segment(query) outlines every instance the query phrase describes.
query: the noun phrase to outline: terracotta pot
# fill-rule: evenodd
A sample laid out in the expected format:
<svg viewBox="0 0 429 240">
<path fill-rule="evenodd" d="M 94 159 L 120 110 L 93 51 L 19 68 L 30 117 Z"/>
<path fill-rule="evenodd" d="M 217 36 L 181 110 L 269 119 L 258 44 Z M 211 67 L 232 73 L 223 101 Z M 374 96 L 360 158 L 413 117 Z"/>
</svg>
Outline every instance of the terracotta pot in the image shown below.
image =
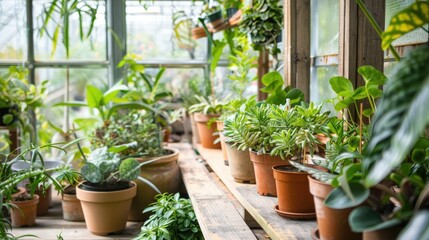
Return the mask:
<svg viewBox="0 0 429 240">
<path fill-rule="evenodd" d="M 380 240 L 393 239 L 397 239 L 397 238 L 399 234 L 403 229 L 405 225 L 403 224 L 401 225 L 399 225 L 384 229 L 377 230 L 373 231 L 367 231 L 363 232 L 363 240 Z"/>
<path fill-rule="evenodd" d="M 12 194 L 11 195 L 12 198 L 20 196 L 26 194 L 26 189 L 23 187 L 17 187 L 16 190 L 16 192 Z M 1 210 L 2 210 L 2 213 L 4 217 L 8 217 L 10 216 L 9 213 L 8 209 L 4 206 L 3 206 Z M 7 199 L 3 198 L 3 202 L 7 201 L 5 200 Z"/>
<path fill-rule="evenodd" d="M 161 159 L 153 163 L 142 166 L 141 171 L 141 176 L 154 184 L 162 193 L 166 192 L 175 193 L 180 191 L 181 179 L 180 169 L 177 162 L 179 156 L 179 152 L 177 149 L 167 148 L 170 154 L 160 157 Z M 131 221 L 145 221 L 150 215 L 150 213 L 142 213 L 145 208 L 151 203 L 154 202 L 154 198 L 158 193 L 149 186 L 141 181 L 135 180 L 137 187 L 136 197 L 133 199 L 131 209 L 128 218 Z M 142 159 L 137 159 L 141 162 L 143 162 L 154 158 L 144 158 Z"/>
<path fill-rule="evenodd" d="M 219 121 L 216 121 L 217 127 L 218 130 L 220 134 L 219 134 L 221 142 L 221 147 L 223 156 L 224 164 L 228 166 L 229 165 L 228 160 L 227 152 L 226 151 L 225 138 L 222 132 L 224 128 L 224 123 L 225 122 L 217 120 Z"/>
<path fill-rule="evenodd" d="M 232 143 L 225 143 L 226 150 L 229 161 L 229 165 L 231 174 L 234 179 L 234 181 L 242 183 L 256 183 L 255 177 L 255 173 L 253 164 L 250 159 L 249 150 L 243 151 L 239 151 L 236 147 L 232 148 Z"/>
<path fill-rule="evenodd" d="M 37 210 L 37 216 L 42 216 L 47 215 L 52 202 L 52 185 L 50 185 L 44 192 L 42 189 L 38 189 L 34 192 L 39 196 L 39 200 Z"/>
<path fill-rule="evenodd" d="M 249 151 L 250 158 L 253 163 L 258 194 L 266 196 L 277 196 L 275 181 L 272 168 L 274 165 L 283 164 L 287 164 L 287 162 L 283 161 L 280 157 L 272 156 L 268 154 L 257 154 L 257 152 Z"/>
<path fill-rule="evenodd" d="M 331 185 L 322 182 L 315 179 L 308 175 L 310 193 L 313 195 L 317 218 L 319 233 L 319 239 L 324 240 L 340 240 L 344 239 L 351 240 L 357 240 L 362 239 L 362 234 L 358 233 L 352 232 L 350 227 L 348 223 L 348 217 L 353 208 L 341 209 L 334 209 L 327 207 L 324 203 L 325 198 L 327 197 L 333 188 Z"/>
<path fill-rule="evenodd" d="M 215 144 L 214 142 L 219 136 L 213 134 L 218 131 L 217 130 L 216 124 L 212 120 L 212 119 L 216 119 L 221 115 L 217 114 L 207 114 L 195 113 L 194 115 L 194 119 L 197 124 L 198 131 L 202 146 L 206 148 L 215 149 L 221 149 L 221 147 L 220 142 Z"/>
<path fill-rule="evenodd" d="M 273 170 L 276 185 L 278 201 L 278 212 L 283 214 L 284 217 L 295 219 L 308 219 L 315 218 L 315 207 L 313 198 L 309 190 L 308 173 L 299 171 L 295 168 L 289 165 L 277 165 L 272 168 Z"/>
<path fill-rule="evenodd" d="M 81 202 L 87 228 L 92 234 L 99 235 L 107 235 L 111 233 L 116 233 L 121 231 L 126 227 L 127 217 L 131 206 L 132 198 L 136 195 L 137 185 L 133 182 L 131 182 L 132 187 L 122 190 L 106 192 L 96 191 L 90 191 L 81 189 L 82 183 L 77 186 L 76 191 L 77 197 Z"/>
<path fill-rule="evenodd" d="M 191 30 L 193 40 L 194 39 L 198 39 L 204 37 L 208 36 L 207 35 L 203 27 L 196 27 Z"/>
<path fill-rule="evenodd" d="M 69 221 L 84 221 L 84 216 L 80 200 L 76 197 L 75 189 L 69 193 L 64 193 L 62 197 L 62 203 L 63 219 Z M 68 187 L 71 188 L 75 188 L 73 187 Z"/>
<path fill-rule="evenodd" d="M 34 194 L 32 199 L 23 201 L 16 201 L 16 197 L 12 198 L 12 199 L 11 203 L 17 206 L 20 209 L 12 208 L 10 213 L 11 217 L 11 221 L 12 227 L 14 227 L 31 226 L 35 224 L 36 220 L 37 209 L 37 205 L 39 201 L 39 196 L 36 194 Z"/>
<path fill-rule="evenodd" d="M 194 115 L 193 113 L 190 117 L 191 126 L 192 136 L 192 142 L 193 144 L 197 144 L 201 142 L 200 139 L 198 131 L 197 124 L 194 119 Z"/>
</svg>

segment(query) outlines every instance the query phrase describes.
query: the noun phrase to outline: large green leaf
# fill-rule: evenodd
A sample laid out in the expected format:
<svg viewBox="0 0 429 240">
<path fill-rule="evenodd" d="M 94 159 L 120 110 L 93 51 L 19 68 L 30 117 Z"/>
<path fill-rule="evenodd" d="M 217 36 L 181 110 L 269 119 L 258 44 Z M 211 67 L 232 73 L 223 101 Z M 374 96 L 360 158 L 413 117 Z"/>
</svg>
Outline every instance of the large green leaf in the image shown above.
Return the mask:
<svg viewBox="0 0 429 240">
<path fill-rule="evenodd" d="M 351 229 L 355 232 L 372 231 L 389 228 L 397 225 L 402 222 L 398 219 L 393 219 L 386 221 L 383 220 L 379 214 L 368 206 L 363 206 L 357 208 L 353 210 L 349 216 L 349 222 Z"/>
<path fill-rule="evenodd" d="M 100 106 L 102 102 L 103 94 L 98 88 L 92 85 L 87 85 L 86 92 L 86 98 L 88 106 L 93 107 L 98 107 Z"/>
<path fill-rule="evenodd" d="M 123 160 L 120 165 L 119 168 L 119 174 L 121 179 L 129 180 L 130 181 L 135 179 L 139 176 L 141 172 L 141 167 L 140 169 L 139 163 L 136 159 L 132 158 L 128 158 L 124 160 Z"/>
<path fill-rule="evenodd" d="M 387 79 L 387 77 L 381 72 L 372 66 L 361 66 L 360 68 L 359 66 L 358 72 L 363 78 L 366 83 L 366 85 L 384 85 Z"/>
<path fill-rule="evenodd" d="M 365 157 L 363 163 L 364 171 L 367 175 L 365 181 L 367 187 L 373 186 L 381 181 L 395 168 L 403 161 L 423 132 L 429 122 L 429 108 L 426 106 L 429 101 L 429 47 L 425 46 L 414 50 L 394 68 L 391 79 L 387 82 L 385 92 L 372 122 L 372 128 L 371 137 L 365 152 Z"/>
<path fill-rule="evenodd" d="M 391 20 L 389 25 L 386 30 L 382 35 L 382 47 L 385 51 L 393 41 L 410 32 L 429 23 L 429 2 L 425 1 L 416 1 L 415 3 L 394 15 Z"/>
<path fill-rule="evenodd" d="M 355 182 L 350 182 L 349 186 L 353 197 L 351 198 L 342 187 L 334 188 L 325 200 L 324 204 L 331 208 L 337 209 L 341 209 L 353 207 L 363 203 L 367 199 L 369 195 L 369 190 L 359 183 Z"/>
<path fill-rule="evenodd" d="M 112 87 L 103 94 L 102 101 L 103 104 L 106 105 L 115 98 L 120 91 L 125 91 L 129 90 L 127 86 L 119 83 L 118 83 Z"/>
<path fill-rule="evenodd" d="M 283 79 L 279 72 L 275 71 L 267 73 L 263 76 L 262 80 L 261 80 L 265 87 L 259 90 L 265 93 L 269 93 L 274 92 L 278 89 L 282 89 L 284 84 Z"/>
<path fill-rule="evenodd" d="M 329 79 L 329 82 L 334 92 L 343 97 L 350 97 L 353 95 L 354 91 L 353 85 L 352 84 L 349 79 L 343 77 L 337 76 Z"/>
</svg>

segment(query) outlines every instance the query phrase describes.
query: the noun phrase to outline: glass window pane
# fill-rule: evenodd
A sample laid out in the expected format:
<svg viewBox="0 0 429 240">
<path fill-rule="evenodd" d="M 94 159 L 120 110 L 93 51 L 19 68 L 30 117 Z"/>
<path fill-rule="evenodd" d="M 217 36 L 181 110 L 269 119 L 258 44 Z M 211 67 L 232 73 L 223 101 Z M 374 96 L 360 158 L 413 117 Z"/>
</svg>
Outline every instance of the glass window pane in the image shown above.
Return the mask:
<svg viewBox="0 0 429 240">
<path fill-rule="evenodd" d="M 26 23 L 26 7 L 25 0 L 1 0 L 0 5 L 0 61 L 16 60 L 23 61 L 27 60 L 27 46 Z"/>
<path fill-rule="evenodd" d="M 147 6 L 147 10 L 137 1 L 126 1 L 127 41 L 127 49 L 128 53 L 135 53 L 143 56 L 143 60 L 158 60 L 185 59 L 189 60 L 193 59 L 202 60 L 206 58 L 207 38 L 202 38 L 195 40 L 191 39 L 189 34 L 188 44 L 179 44 L 175 36 L 173 24 L 173 13 L 180 11 L 184 11 L 189 18 L 195 19 L 200 12 L 202 2 L 196 1 L 194 6 L 192 1 L 155 1 Z"/>
<path fill-rule="evenodd" d="M 311 56 L 320 56 L 332 54 L 338 54 L 339 22 L 339 0 L 311 0 Z"/>
<path fill-rule="evenodd" d="M 409 33 L 393 42 L 392 46 L 399 46 L 415 44 L 427 42 L 428 40 L 429 34 L 422 29 L 420 28 L 414 31 Z M 386 9 L 385 24 L 386 28 L 388 26 L 391 19 L 396 13 L 402 10 L 415 2 L 415 0 L 387 0 L 386 3 Z M 428 25 L 424 26 L 427 30 L 428 26 Z"/>
<path fill-rule="evenodd" d="M 66 81 L 66 74 L 67 70 L 62 68 L 36 68 L 36 83 L 39 83 L 45 80 L 49 80 L 48 94 L 45 99 L 45 106 L 40 110 L 40 114 L 38 118 L 39 123 L 43 123 L 45 120 L 49 120 L 58 125 L 63 125 L 64 121 L 64 107 L 53 107 L 54 104 L 65 101 Z M 85 101 L 86 85 L 91 84 L 96 86 L 102 88 L 107 86 L 108 72 L 106 68 L 82 69 L 71 68 L 69 71 L 70 80 L 69 91 L 69 99 L 75 101 Z M 88 109 L 80 108 L 70 108 L 70 119 L 74 119 L 76 117 L 88 117 L 89 115 Z"/>
<path fill-rule="evenodd" d="M 324 102 L 328 99 L 333 98 L 336 96 L 335 92 L 331 88 L 329 82 L 330 78 L 338 75 L 338 66 L 327 66 L 325 67 L 316 67 L 318 68 L 313 67 L 311 70 L 310 94 L 310 101 L 317 102 L 321 103 Z M 324 109 L 332 112 L 330 113 L 335 113 L 333 105 L 329 103 L 324 103 Z"/>
<path fill-rule="evenodd" d="M 97 8 L 96 20 L 95 18 L 92 32 L 89 38 L 82 41 L 80 41 L 80 26 L 79 15 L 75 10 L 69 17 L 69 59 L 74 60 L 106 60 L 106 31 L 105 8 L 105 1 L 93 1 L 87 1 L 78 3 L 77 7 L 78 7 L 85 11 L 89 8 L 83 4 L 88 4 L 93 8 Z M 59 31 L 56 49 L 52 56 L 54 44 L 52 40 L 58 23 L 63 28 L 62 20 L 56 12 L 52 16 L 47 32 L 44 32 L 42 36 L 40 30 L 43 25 L 43 20 L 46 16 L 43 8 L 48 8 L 51 1 L 41 0 L 33 0 L 34 24 L 36 29 L 34 33 L 35 45 L 35 59 L 44 61 L 55 60 L 66 60 L 67 58 L 64 44 L 63 43 L 63 33 Z M 87 14 L 82 14 L 82 25 L 84 34 L 87 32 L 91 25 L 91 19 Z M 70 6 L 74 1 L 67 1 Z M 60 0 L 56 3 L 60 6 Z M 58 12 L 60 10 L 56 8 Z"/>
</svg>

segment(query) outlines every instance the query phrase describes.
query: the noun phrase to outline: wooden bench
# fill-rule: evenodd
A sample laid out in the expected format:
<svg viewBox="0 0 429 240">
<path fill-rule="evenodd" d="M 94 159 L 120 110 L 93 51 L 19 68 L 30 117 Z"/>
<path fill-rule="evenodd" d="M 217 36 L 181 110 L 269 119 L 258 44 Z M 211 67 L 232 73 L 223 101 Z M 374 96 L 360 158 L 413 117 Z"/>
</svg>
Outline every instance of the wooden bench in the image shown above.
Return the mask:
<svg viewBox="0 0 429 240">
<path fill-rule="evenodd" d="M 192 203 L 205 239 L 208 240 L 212 239 L 227 240 L 252 240 L 257 238 L 238 211 L 233 202 L 219 184 L 211 175 L 204 163 L 200 161 L 194 151 L 189 144 L 172 144 L 171 146 L 180 149 L 179 164 L 184 184 Z"/>
</svg>

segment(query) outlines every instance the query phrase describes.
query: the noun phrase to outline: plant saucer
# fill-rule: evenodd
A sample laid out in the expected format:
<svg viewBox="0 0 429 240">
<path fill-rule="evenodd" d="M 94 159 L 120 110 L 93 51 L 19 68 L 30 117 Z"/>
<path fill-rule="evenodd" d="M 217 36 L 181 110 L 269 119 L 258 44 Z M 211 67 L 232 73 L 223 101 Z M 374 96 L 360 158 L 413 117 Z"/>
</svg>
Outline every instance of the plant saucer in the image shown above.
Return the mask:
<svg viewBox="0 0 429 240">
<path fill-rule="evenodd" d="M 275 208 L 276 213 L 281 216 L 289 219 L 298 220 L 309 220 L 316 219 L 316 213 L 296 213 L 280 211 L 278 208 L 278 205 L 276 205 Z"/>
</svg>

